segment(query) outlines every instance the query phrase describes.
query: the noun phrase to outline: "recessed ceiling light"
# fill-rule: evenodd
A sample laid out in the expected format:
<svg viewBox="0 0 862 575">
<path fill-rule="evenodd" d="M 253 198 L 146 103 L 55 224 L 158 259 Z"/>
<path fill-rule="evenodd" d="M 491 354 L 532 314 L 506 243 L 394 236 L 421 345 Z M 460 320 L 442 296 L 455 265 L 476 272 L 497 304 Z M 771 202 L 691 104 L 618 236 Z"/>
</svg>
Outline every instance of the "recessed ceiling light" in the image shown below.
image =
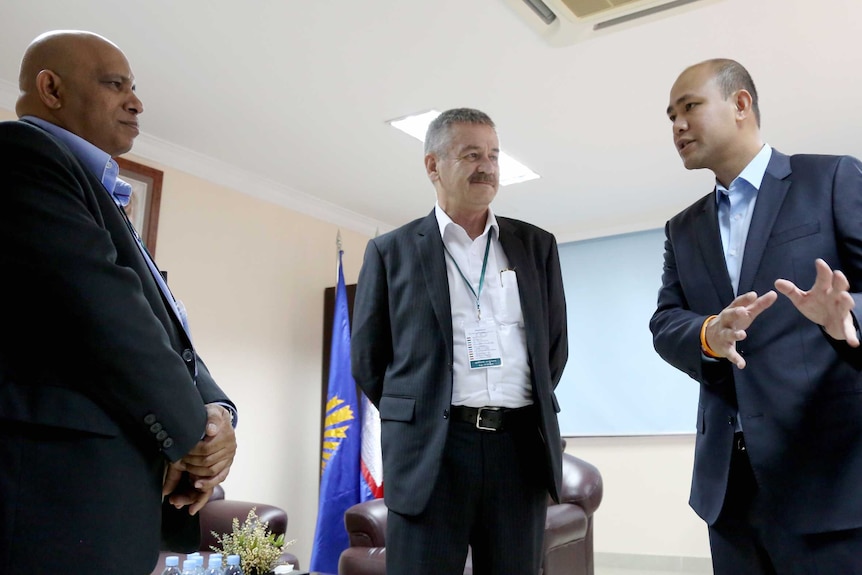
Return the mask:
<svg viewBox="0 0 862 575">
<path fill-rule="evenodd" d="M 499 159 L 500 175 L 500 185 L 504 186 L 540 178 L 540 176 L 505 152 L 501 150 Z M 441 112 L 433 110 L 408 116 L 387 122 L 393 127 L 423 142 L 429 125 Z"/>
</svg>

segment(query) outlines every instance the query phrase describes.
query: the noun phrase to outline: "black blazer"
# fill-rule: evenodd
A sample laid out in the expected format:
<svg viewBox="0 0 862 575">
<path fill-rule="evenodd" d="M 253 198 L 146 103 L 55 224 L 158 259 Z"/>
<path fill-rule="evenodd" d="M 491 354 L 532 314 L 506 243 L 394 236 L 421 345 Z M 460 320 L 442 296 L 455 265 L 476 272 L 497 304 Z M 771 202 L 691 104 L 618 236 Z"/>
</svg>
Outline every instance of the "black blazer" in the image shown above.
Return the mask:
<svg viewBox="0 0 862 575">
<path fill-rule="evenodd" d="M 206 419 L 204 404 L 217 401 L 230 402 L 213 380 L 162 295 L 119 209 L 98 179 L 89 173 L 62 142 L 34 125 L 19 121 L 0 123 L 0 268 L 3 274 L 0 284 L 0 509 L 0 573 L 41 572 L 110 573 L 122 565 L 123 572 L 149 572 L 157 560 L 162 520 L 161 488 L 165 463 L 181 458 L 202 438 Z M 168 506 L 164 523 L 183 535 L 172 544 L 196 548 L 197 520 Z"/>
<path fill-rule="evenodd" d="M 422 512 L 429 498 L 440 466 L 447 433 L 452 392 L 453 343 L 451 309 L 443 244 L 434 212 L 369 242 L 358 282 L 354 307 L 351 349 L 353 377 L 380 412 L 381 423 L 386 505 L 393 511 L 411 516 Z M 525 325 L 534 401 L 541 415 L 539 429 L 547 457 L 547 467 L 536 472 L 543 473 L 550 493 L 556 500 L 561 480 L 561 439 L 556 415 L 559 409 L 554 393 L 567 359 L 566 310 L 557 247 L 552 235 L 530 224 L 498 216 L 500 241 L 510 263 L 516 270 Z"/>
<path fill-rule="evenodd" d="M 700 383 L 694 474 L 690 502 L 695 511 L 711 525 L 717 518 L 725 495 L 735 419 L 740 414 L 750 460 L 762 495 L 766 498 L 776 520 L 803 534 L 862 527 L 862 490 L 858 487 L 862 471 L 862 381 L 858 369 L 862 353 L 828 337 L 820 328 L 802 316 L 783 295 L 747 329 L 748 337 L 736 345 L 748 365 L 741 371 L 727 361 L 702 361 L 699 332 L 706 315 L 717 314 L 734 299 L 723 255 L 714 191 L 667 222 L 663 277 L 656 311 L 650 323 L 656 350 L 664 359 Z M 743 259 L 738 294 L 754 290 L 760 295 L 772 289 L 776 278 L 790 279 L 803 289 L 810 289 L 815 279 L 814 260 L 819 257 L 847 275 L 859 310 L 862 280 L 862 163 L 851 157 L 800 155 L 789 157 L 774 150 L 756 201 Z"/>
</svg>

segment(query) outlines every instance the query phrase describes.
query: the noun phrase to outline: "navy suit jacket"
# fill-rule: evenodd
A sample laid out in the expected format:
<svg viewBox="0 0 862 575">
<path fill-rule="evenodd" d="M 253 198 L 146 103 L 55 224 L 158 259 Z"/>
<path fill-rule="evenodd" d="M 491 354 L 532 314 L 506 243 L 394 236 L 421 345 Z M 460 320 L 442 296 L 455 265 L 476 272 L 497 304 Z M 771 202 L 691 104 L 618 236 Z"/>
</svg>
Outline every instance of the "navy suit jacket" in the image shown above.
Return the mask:
<svg viewBox="0 0 862 575">
<path fill-rule="evenodd" d="M 88 172 L 62 142 L 33 124 L 18 121 L 0 123 L 0 270 L 0 461 L 0 572 L 109 573 L 121 567 L 126 572 L 148 573 L 157 560 L 161 532 L 175 546 L 197 548 L 197 519 L 167 505 L 163 514 L 161 491 L 165 462 L 180 459 L 202 438 L 206 419 L 205 403 L 230 401 L 214 382 L 160 291 L 118 207 L 98 179 Z"/>
<path fill-rule="evenodd" d="M 353 377 L 380 412 L 381 423 L 386 504 L 392 510 L 405 515 L 418 515 L 426 506 L 440 468 L 448 427 L 453 381 L 453 331 L 444 248 L 434 211 L 429 215 L 370 241 L 367 247 L 355 297 L 351 348 Z M 552 235 L 530 224 L 497 216 L 501 245 L 517 274 L 530 364 L 534 403 L 539 409 L 540 421 L 536 431 L 547 455 L 545 469 L 534 470 L 544 476 L 550 494 L 556 499 L 560 488 L 562 450 L 557 415 L 559 408 L 554 392 L 567 360 L 566 312 L 557 247 Z"/>
<path fill-rule="evenodd" d="M 830 338 L 820 328 L 802 316 L 783 295 L 753 323 L 737 346 L 748 365 L 741 371 L 725 360 L 703 360 L 698 333 L 707 315 L 717 314 L 735 299 L 723 256 L 714 191 L 667 222 L 663 274 L 657 309 L 650 322 L 656 350 L 664 359 L 700 383 L 694 470 L 690 504 L 710 525 L 716 521 L 724 501 L 736 418 L 741 416 L 750 462 L 771 518 L 802 534 L 862 527 L 862 380 L 859 369 L 862 352 Z M 804 290 L 814 285 L 816 257 L 847 274 L 858 311 L 862 286 L 862 163 L 847 156 L 785 155 L 774 150 L 757 197 L 743 259 L 738 294 L 755 291 L 759 296 L 772 289 L 776 278 L 790 279 Z"/>
</svg>

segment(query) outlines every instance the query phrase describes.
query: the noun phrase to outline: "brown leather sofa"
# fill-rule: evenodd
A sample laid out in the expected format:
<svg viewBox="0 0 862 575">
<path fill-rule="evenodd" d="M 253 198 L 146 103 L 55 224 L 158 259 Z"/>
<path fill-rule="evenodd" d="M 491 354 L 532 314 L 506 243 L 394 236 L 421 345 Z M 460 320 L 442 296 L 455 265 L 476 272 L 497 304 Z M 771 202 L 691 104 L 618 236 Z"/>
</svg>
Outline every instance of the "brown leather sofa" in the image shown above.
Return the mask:
<svg viewBox="0 0 862 575">
<path fill-rule="evenodd" d="M 199 550 L 206 558 L 212 551 L 211 546 L 217 546 L 218 542 L 212 532 L 223 534 L 232 532 L 232 522 L 235 517 L 242 523 L 252 508 L 256 508 L 255 513 L 262 521 L 266 521 L 271 532 L 277 535 L 285 534 L 287 528 L 288 518 L 287 513 L 281 508 L 266 504 L 232 500 L 225 499 L 224 492 L 221 486 L 217 486 L 211 498 L 199 512 L 200 516 L 201 542 Z M 170 555 L 176 555 L 180 557 L 180 568 L 185 557 L 184 553 L 161 552 L 159 560 L 151 575 L 160 575 L 165 568 L 165 558 Z M 295 569 L 299 569 L 299 561 L 292 553 L 284 552 L 281 557 L 281 562 L 288 562 L 293 564 Z"/>
<path fill-rule="evenodd" d="M 593 514 L 601 503 L 603 488 L 601 475 L 596 467 L 570 454 L 563 454 L 563 484 L 560 503 L 549 502 L 545 526 L 544 556 L 541 575 L 594 575 L 593 545 Z M 378 499 L 352 506 L 345 514 L 345 525 L 349 535 L 350 545 L 340 556 L 338 575 L 385 575 L 385 537 L 387 510 L 383 501 Z M 472 575 L 471 558 L 468 554 L 464 574 Z"/>
</svg>

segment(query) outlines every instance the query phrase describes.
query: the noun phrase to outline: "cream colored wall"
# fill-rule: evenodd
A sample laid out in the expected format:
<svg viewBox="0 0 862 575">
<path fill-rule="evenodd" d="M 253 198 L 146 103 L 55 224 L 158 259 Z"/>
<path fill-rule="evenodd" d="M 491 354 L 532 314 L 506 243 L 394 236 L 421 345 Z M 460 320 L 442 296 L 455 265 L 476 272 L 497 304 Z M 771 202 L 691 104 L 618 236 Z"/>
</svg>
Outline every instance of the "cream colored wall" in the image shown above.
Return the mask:
<svg viewBox="0 0 862 575">
<path fill-rule="evenodd" d="M 239 407 L 238 452 L 225 488 L 230 498 L 273 503 L 289 511 L 289 537 L 298 540 L 292 550 L 308 566 L 317 512 L 323 311 L 323 289 L 336 283 L 336 227 L 159 165 L 165 172 L 156 258 L 160 266 L 168 271 L 171 288 L 186 305 L 197 348 L 221 386 Z M 342 229 L 346 282 L 356 282 L 367 238 Z"/>
<path fill-rule="evenodd" d="M 606 553 L 694 557 L 710 557 L 706 526 L 688 505 L 688 498 L 694 450 L 694 435 L 679 436 L 634 437 L 567 438 L 566 451 L 595 465 L 602 474 L 604 486 L 603 500 L 595 516 L 595 552 Z"/>
<path fill-rule="evenodd" d="M 289 511 L 289 538 L 298 539 L 292 550 L 308 567 L 317 511 L 321 377 L 323 290 L 335 283 L 335 226 L 131 155 L 135 159 L 165 170 L 156 258 L 160 266 L 168 271 L 171 287 L 187 307 L 196 344 L 214 376 L 240 408 L 239 450 L 225 488 L 229 497 L 276 504 Z M 706 528 L 687 506 L 694 438 L 686 437 L 569 439 L 567 451 L 596 465 L 603 474 L 606 495 L 596 517 L 596 552 L 707 557 Z M 356 282 L 367 237 L 342 229 L 346 282 Z M 0 109 L 0 119 L 14 119 L 12 111 Z"/>
</svg>

